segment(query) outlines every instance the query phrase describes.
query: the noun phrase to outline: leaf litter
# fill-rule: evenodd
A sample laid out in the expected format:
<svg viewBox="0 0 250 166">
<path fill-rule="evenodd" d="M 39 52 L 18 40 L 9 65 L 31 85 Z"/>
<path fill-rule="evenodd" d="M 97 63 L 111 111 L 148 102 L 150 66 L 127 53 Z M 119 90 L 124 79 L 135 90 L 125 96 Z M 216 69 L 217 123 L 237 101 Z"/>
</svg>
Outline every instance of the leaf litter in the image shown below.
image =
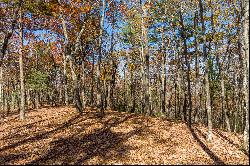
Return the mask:
<svg viewBox="0 0 250 166">
<path fill-rule="evenodd" d="M 103 117 L 98 116 L 98 110 L 87 108 L 83 114 L 78 114 L 73 107 L 49 107 L 27 112 L 27 119 L 20 121 L 17 114 L 6 118 L 1 122 L 0 135 L 0 164 L 79 164 L 87 165 L 105 164 L 109 165 L 140 164 L 221 164 L 243 164 L 249 165 L 249 160 L 248 153 L 244 151 L 241 147 L 243 136 L 239 134 L 225 132 L 218 129 L 213 129 L 213 138 L 211 142 L 206 141 L 207 128 L 204 125 L 196 124 L 190 129 L 185 123 L 179 122 L 172 122 L 158 118 L 150 117 L 131 113 L 127 113 L 108 110 Z"/>
</svg>

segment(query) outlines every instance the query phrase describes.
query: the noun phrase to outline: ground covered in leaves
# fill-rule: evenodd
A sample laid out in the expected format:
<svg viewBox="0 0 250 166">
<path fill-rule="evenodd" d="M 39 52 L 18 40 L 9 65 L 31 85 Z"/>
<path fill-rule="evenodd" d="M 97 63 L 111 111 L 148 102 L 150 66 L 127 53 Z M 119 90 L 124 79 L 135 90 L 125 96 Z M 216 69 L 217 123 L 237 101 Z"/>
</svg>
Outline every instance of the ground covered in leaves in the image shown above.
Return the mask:
<svg viewBox="0 0 250 166">
<path fill-rule="evenodd" d="M 172 122 L 165 120 L 133 114 L 113 111 L 106 111 L 105 116 L 103 117 L 98 116 L 98 111 L 93 109 L 87 110 L 82 114 L 78 114 L 74 108 L 67 107 L 53 108 L 48 107 L 41 109 L 27 112 L 27 119 L 23 121 L 18 120 L 18 115 L 13 115 L 0 121 L 0 164 L 98 164 L 194 164 L 249 164 L 248 154 L 241 147 L 242 136 L 217 130 L 213 130 L 213 139 L 210 143 L 206 141 L 207 128 L 201 125 L 194 125 L 192 129 L 188 128 L 186 124 L 181 122 Z"/>
</svg>

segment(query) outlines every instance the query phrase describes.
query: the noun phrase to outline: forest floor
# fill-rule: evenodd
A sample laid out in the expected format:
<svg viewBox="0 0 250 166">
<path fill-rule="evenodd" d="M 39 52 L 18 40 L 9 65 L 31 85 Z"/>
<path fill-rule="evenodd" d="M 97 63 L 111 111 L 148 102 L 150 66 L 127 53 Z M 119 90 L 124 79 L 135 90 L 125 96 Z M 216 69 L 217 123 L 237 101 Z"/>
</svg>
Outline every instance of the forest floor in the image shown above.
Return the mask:
<svg viewBox="0 0 250 166">
<path fill-rule="evenodd" d="M 48 107 L 37 110 L 32 110 L 28 111 L 26 120 L 19 121 L 18 115 L 13 115 L 0 120 L 0 165 L 7 164 L 108 164 L 194 164 L 249 164 L 249 158 L 247 152 L 244 151 L 241 146 L 242 135 L 226 132 L 214 129 L 213 132 L 213 139 L 210 143 L 206 141 L 207 128 L 202 125 L 194 125 L 191 130 L 185 123 L 179 122 L 172 122 L 158 118 L 154 118 L 135 114 L 113 111 L 106 111 L 105 116 L 103 117 L 98 116 L 98 111 L 93 109 L 86 111 L 82 114 L 77 113 L 73 107 Z"/>
</svg>

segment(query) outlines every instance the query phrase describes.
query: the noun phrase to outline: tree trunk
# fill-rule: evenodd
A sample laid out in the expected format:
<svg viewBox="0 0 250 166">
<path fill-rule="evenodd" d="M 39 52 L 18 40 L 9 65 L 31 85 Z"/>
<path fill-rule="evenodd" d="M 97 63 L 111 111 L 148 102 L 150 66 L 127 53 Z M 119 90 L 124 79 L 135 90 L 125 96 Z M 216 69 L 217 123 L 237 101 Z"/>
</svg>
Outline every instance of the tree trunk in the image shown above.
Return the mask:
<svg viewBox="0 0 250 166">
<path fill-rule="evenodd" d="M 219 68 L 220 81 L 221 85 L 221 110 L 224 117 L 225 115 L 225 120 L 227 129 L 230 133 L 231 131 L 231 130 L 229 118 L 229 112 L 226 106 L 225 96 L 225 92 L 224 77 L 224 62 L 220 62 L 219 59 L 219 55 L 217 55 L 216 58 Z M 223 121 L 222 123 L 224 123 Z"/>
<path fill-rule="evenodd" d="M 196 33 L 195 35 L 195 87 L 194 91 L 195 95 L 195 103 L 194 118 L 194 122 L 198 122 L 197 121 L 199 110 L 200 105 L 199 96 L 200 88 L 199 84 L 200 86 L 199 68 L 200 68 L 199 63 L 199 57 L 198 48 L 199 44 L 196 36 L 198 35 Z M 198 14 L 196 11 L 194 19 L 194 28 L 197 32 L 198 28 Z"/>
<path fill-rule="evenodd" d="M 23 47 L 23 35 L 22 18 L 22 9 L 20 6 L 20 12 L 19 10 L 20 15 L 19 22 L 19 40 L 20 44 L 19 53 L 19 62 L 20 78 L 20 97 L 21 101 L 20 106 L 20 118 L 22 121 L 25 117 L 25 91 L 24 80 L 24 76 L 23 59 L 23 55 L 22 51 Z"/>
<path fill-rule="evenodd" d="M 4 67 L 0 66 L 0 110 L 2 113 L 3 109 L 3 68 Z"/>
<path fill-rule="evenodd" d="M 85 24 L 83 24 L 81 29 L 76 39 L 75 45 L 74 46 L 74 50 L 72 50 L 72 46 L 69 42 L 67 31 L 67 29 L 65 21 L 63 17 L 61 15 L 63 29 L 64 35 L 66 39 L 65 44 L 66 48 L 65 49 L 65 53 L 69 61 L 71 72 L 73 82 L 73 86 L 74 100 L 75 106 L 78 112 L 79 111 L 81 114 L 82 110 L 82 104 L 80 94 L 79 82 L 77 81 L 79 80 L 75 72 L 75 67 L 73 61 L 73 57 L 77 54 L 80 47 L 80 40 L 83 33 L 85 29 Z M 58 0 L 59 3 L 62 3 L 60 2 L 62 1 Z M 61 12 L 61 8 L 59 8 L 60 10 Z"/>
<path fill-rule="evenodd" d="M 183 41 L 184 51 L 185 61 L 187 68 L 186 74 L 187 76 L 187 82 L 188 86 L 187 87 L 188 103 L 188 118 L 189 116 L 188 123 L 189 127 L 191 127 L 191 123 L 192 117 L 191 118 L 192 108 L 192 95 L 191 88 L 190 71 L 190 63 L 188 59 L 188 54 L 187 41 L 185 33 L 185 29 L 183 19 L 181 11 L 180 13 L 180 20 L 182 21 L 180 21 L 182 29 L 181 36 Z"/>
<path fill-rule="evenodd" d="M 249 0 L 244 0 L 244 7 L 243 12 L 244 10 L 243 21 L 243 36 L 244 40 L 243 47 L 244 51 L 243 64 L 244 65 L 243 70 L 243 90 L 245 102 L 246 121 L 244 132 L 244 144 L 246 149 L 248 150 L 249 148 L 249 89 L 248 85 L 249 75 Z"/>
<path fill-rule="evenodd" d="M 101 74 L 101 70 L 102 56 L 102 51 L 103 37 L 104 21 L 105 16 L 105 12 L 106 0 L 102 0 L 102 11 L 100 20 L 100 22 L 101 20 L 100 25 L 99 48 L 98 52 L 99 51 L 97 67 L 97 105 L 100 109 L 101 110 L 101 114 L 105 113 L 104 112 L 103 93 L 102 83 L 100 78 Z"/>
<path fill-rule="evenodd" d="M 6 83 L 7 83 L 6 88 L 5 103 L 6 110 L 7 114 L 8 115 L 10 111 L 10 99 L 11 101 L 10 94 L 10 83 L 9 78 L 7 78 Z"/>
<path fill-rule="evenodd" d="M 35 108 L 38 109 L 39 109 L 39 93 L 36 89 L 35 91 Z"/>
<path fill-rule="evenodd" d="M 83 110 L 86 106 L 86 99 L 85 88 L 86 90 L 85 83 L 85 69 L 84 60 L 82 63 L 82 89 L 81 90 L 82 102 Z"/>
<path fill-rule="evenodd" d="M 112 60 L 112 73 L 111 84 L 110 93 L 111 107 L 113 109 L 115 109 L 115 103 L 114 96 L 114 92 L 116 80 L 116 75 L 117 67 L 115 59 L 114 58 L 116 57 L 113 57 Z"/>
<path fill-rule="evenodd" d="M 94 75 L 94 66 L 95 60 L 95 56 L 93 53 L 92 60 L 92 64 L 91 71 L 92 69 L 91 74 L 91 92 L 90 101 L 92 108 L 95 104 L 94 101 L 94 84 L 95 86 L 94 82 L 95 84 Z"/>
<path fill-rule="evenodd" d="M 211 106 L 210 91 L 209 74 L 209 58 L 207 54 L 206 38 L 205 35 L 206 30 L 205 27 L 205 23 L 203 17 L 203 5 L 201 0 L 199 0 L 200 14 L 201 22 L 202 26 L 203 38 L 203 53 L 205 60 L 205 79 L 205 86 L 204 84 L 206 95 L 206 108 L 207 112 L 208 128 L 207 140 L 210 141 L 211 141 L 212 137 L 212 111 Z"/>
<path fill-rule="evenodd" d="M 147 26 L 144 26 L 148 24 L 148 22 L 144 20 L 148 17 L 146 16 L 148 16 L 146 7 L 142 4 L 141 3 L 142 7 L 142 26 L 142 37 L 143 41 L 142 42 L 144 46 L 144 49 L 143 49 L 145 57 L 144 66 L 145 64 L 146 71 L 144 77 L 145 75 L 145 86 L 145 110 L 148 115 L 150 115 L 152 114 L 150 106 L 151 105 L 150 96 L 150 78 L 149 67 L 150 69 L 149 62 L 149 56 L 148 39 L 148 33 Z"/>
<path fill-rule="evenodd" d="M 161 76 L 161 112 L 165 114 L 166 112 L 166 59 L 165 42 L 165 32 L 164 34 L 165 29 L 163 27 L 162 29 L 162 40 L 161 51 L 162 55 L 161 68 L 162 69 Z"/>
<path fill-rule="evenodd" d="M 69 104 L 68 94 L 68 90 L 67 75 L 67 58 L 65 54 L 62 56 L 64 57 L 64 61 L 63 66 L 64 64 L 63 68 L 64 66 L 63 70 L 64 78 L 64 101 L 67 107 Z"/>
<path fill-rule="evenodd" d="M 31 104 L 30 90 L 31 89 L 27 89 L 27 94 L 26 92 L 27 100 L 27 109 L 29 109 Z"/>
<path fill-rule="evenodd" d="M 73 93 L 75 106 L 77 110 L 77 111 L 81 113 L 83 108 L 82 105 L 80 94 L 80 91 L 79 84 L 77 76 L 75 72 L 74 66 L 72 61 L 72 57 L 70 57 L 69 60 L 71 72 L 73 83 Z"/>
<path fill-rule="evenodd" d="M 205 84 L 204 87 L 205 85 L 206 97 L 206 107 L 207 111 L 208 125 L 208 133 L 207 137 L 208 141 L 211 141 L 212 137 L 212 112 L 211 107 L 210 92 L 209 80 L 208 75 L 208 62 L 206 62 L 205 80 Z"/>
</svg>

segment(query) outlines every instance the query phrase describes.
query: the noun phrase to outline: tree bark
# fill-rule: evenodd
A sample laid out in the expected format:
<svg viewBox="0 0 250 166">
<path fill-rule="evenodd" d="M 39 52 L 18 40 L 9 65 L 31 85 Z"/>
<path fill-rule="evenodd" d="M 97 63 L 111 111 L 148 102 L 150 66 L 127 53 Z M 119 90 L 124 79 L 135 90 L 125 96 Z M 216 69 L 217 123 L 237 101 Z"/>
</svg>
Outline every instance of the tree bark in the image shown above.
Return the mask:
<svg viewBox="0 0 250 166">
<path fill-rule="evenodd" d="M 85 25 L 84 22 L 79 33 L 76 39 L 74 46 L 74 50 L 72 50 L 73 48 L 69 41 L 66 25 L 65 21 L 63 17 L 64 16 L 61 16 L 63 29 L 64 37 L 66 38 L 65 43 L 65 53 L 67 57 L 69 60 L 70 67 L 72 79 L 73 81 L 73 86 L 74 100 L 75 106 L 78 112 L 82 113 L 82 104 L 80 95 L 79 80 L 75 72 L 75 66 L 73 61 L 73 57 L 76 55 L 80 48 L 80 40 L 85 29 Z M 61 3 L 60 0 L 57 1 L 60 3 Z M 61 9 L 60 7 L 60 11 L 61 13 Z"/>
<path fill-rule="evenodd" d="M 0 66 L 0 110 L 2 113 L 3 109 L 3 68 L 4 67 Z"/>
<path fill-rule="evenodd" d="M 197 117 L 198 118 L 200 103 L 199 95 L 200 91 L 200 81 L 199 72 L 200 74 L 199 67 L 200 69 L 199 60 L 199 53 L 198 51 L 199 43 L 197 39 L 197 32 L 195 35 L 195 87 L 194 91 L 195 95 L 195 103 L 194 118 L 194 122 L 197 122 L 198 121 Z M 196 11 L 194 19 L 194 30 L 197 31 L 198 29 L 198 14 Z"/>
<path fill-rule="evenodd" d="M 23 59 L 23 35 L 22 18 L 22 9 L 20 6 L 20 10 L 19 12 L 20 16 L 19 21 L 19 42 L 20 46 L 19 51 L 19 62 L 20 78 L 20 96 L 21 100 L 20 107 L 20 118 L 22 121 L 25 117 L 25 91 L 24 80 L 24 76 Z"/>
<path fill-rule="evenodd" d="M 64 101 L 67 107 L 69 105 L 68 90 L 67 75 L 67 58 L 65 54 L 63 55 L 64 59 L 64 63 L 63 61 L 64 66 L 63 70 L 64 80 Z"/>
<path fill-rule="evenodd" d="M 36 89 L 35 92 L 35 108 L 38 109 L 39 109 L 39 105 L 40 107 L 39 102 L 39 93 Z"/>
<path fill-rule="evenodd" d="M 85 89 L 86 91 L 85 82 L 85 68 L 84 61 L 83 59 L 82 66 L 82 85 L 81 92 L 82 100 L 82 104 L 83 110 L 86 106 L 86 98 Z"/>
<path fill-rule="evenodd" d="M 98 52 L 99 51 L 97 67 L 97 105 L 100 109 L 102 115 L 104 113 L 103 92 L 102 83 L 100 78 L 101 76 L 101 70 L 102 56 L 102 52 L 103 36 L 104 20 L 105 16 L 106 0 L 102 0 L 102 11 L 100 19 L 100 29 L 99 44 L 99 48 Z"/>
<path fill-rule="evenodd" d="M 162 55 L 161 68 L 162 69 L 161 76 L 161 111 L 164 115 L 166 112 L 166 53 L 165 46 L 166 48 L 165 43 L 165 34 L 164 32 L 165 30 L 163 26 L 162 31 L 162 38 L 161 51 Z"/>
<path fill-rule="evenodd" d="M 220 62 L 219 59 L 219 55 L 217 54 L 216 58 L 219 69 L 220 82 L 221 86 L 221 110 L 224 116 L 225 116 L 225 120 L 227 128 L 228 131 L 231 132 L 231 130 L 229 118 L 229 112 L 226 106 L 225 96 L 225 92 L 224 77 L 224 62 Z"/>
<path fill-rule="evenodd" d="M 191 127 L 191 125 L 192 121 L 191 123 L 192 117 L 191 118 L 192 109 L 192 95 L 191 88 L 190 71 L 190 63 L 188 59 L 187 41 L 185 33 L 185 29 L 183 19 L 181 11 L 180 14 L 180 20 L 182 29 L 181 36 L 183 41 L 184 51 L 185 61 L 187 68 L 186 74 L 187 76 L 187 82 L 188 86 L 187 87 L 188 103 L 188 118 L 189 116 L 188 123 L 189 127 Z"/>
<path fill-rule="evenodd" d="M 204 13 L 203 5 L 201 0 L 199 0 L 200 13 L 200 17 L 202 26 L 203 40 L 203 53 L 205 60 L 205 72 L 204 76 L 205 82 L 205 86 L 204 84 L 206 95 L 206 108 L 207 112 L 208 128 L 207 140 L 210 141 L 211 141 L 212 137 L 212 111 L 211 106 L 210 91 L 209 74 L 209 58 L 207 54 L 207 50 L 206 41 L 205 32 L 206 32 L 204 19 L 203 16 L 203 11 Z"/>
<path fill-rule="evenodd" d="M 148 15 L 147 10 L 145 6 L 145 5 L 141 4 L 142 6 L 142 22 L 141 26 L 142 30 L 142 42 L 144 46 L 143 52 L 144 52 L 145 59 L 143 58 L 144 59 L 144 63 L 146 71 L 144 77 L 145 82 L 144 88 L 145 86 L 145 112 L 149 115 L 151 115 L 152 114 L 150 106 L 151 105 L 150 96 L 150 77 L 149 68 L 150 68 L 149 64 L 149 60 L 150 56 L 149 56 L 148 39 L 148 33 L 147 26 L 148 22 L 144 20 L 147 19 Z"/>
<path fill-rule="evenodd" d="M 246 149 L 248 150 L 249 148 L 249 89 L 248 85 L 249 75 L 249 0 L 244 0 L 244 2 L 243 7 L 244 5 L 243 12 L 244 12 L 243 19 L 243 40 L 244 38 L 243 47 L 244 51 L 243 64 L 244 65 L 243 70 L 243 90 L 245 102 L 246 122 L 244 132 L 244 144 Z"/>
</svg>

